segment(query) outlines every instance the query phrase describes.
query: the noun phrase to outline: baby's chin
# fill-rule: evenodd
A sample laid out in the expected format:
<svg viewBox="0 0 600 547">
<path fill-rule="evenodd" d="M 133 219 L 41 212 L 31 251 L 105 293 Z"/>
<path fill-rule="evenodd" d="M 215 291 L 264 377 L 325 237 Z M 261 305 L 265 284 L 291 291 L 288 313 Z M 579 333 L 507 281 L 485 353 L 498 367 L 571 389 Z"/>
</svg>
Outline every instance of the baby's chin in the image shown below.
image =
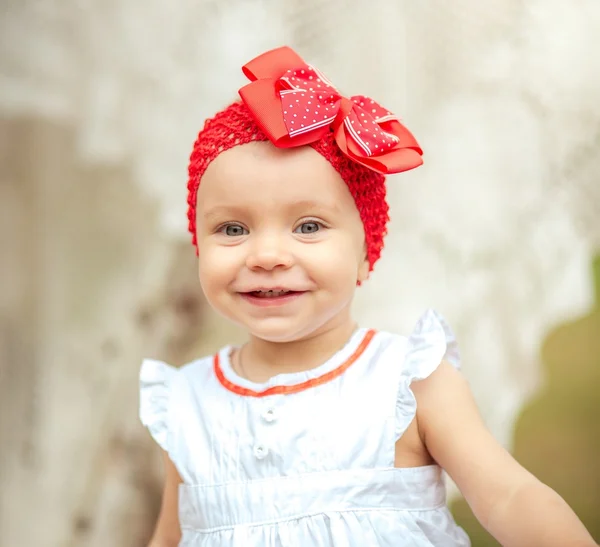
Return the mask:
<svg viewBox="0 0 600 547">
<path fill-rule="evenodd" d="M 282 344 L 296 342 L 309 338 L 317 331 L 312 324 L 308 325 L 298 324 L 298 322 L 293 320 L 291 321 L 287 318 L 271 318 L 266 320 L 243 324 L 239 325 L 252 337 L 266 342 Z"/>
<path fill-rule="evenodd" d="M 306 331 L 299 331 L 295 329 L 285 328 L 255 328 L 251 329 L 246 327 L 248 334 L 252 337 L 265 342 L 283 344 L 297 342 L 310 337 L 314 330 Z"/>
</svg>

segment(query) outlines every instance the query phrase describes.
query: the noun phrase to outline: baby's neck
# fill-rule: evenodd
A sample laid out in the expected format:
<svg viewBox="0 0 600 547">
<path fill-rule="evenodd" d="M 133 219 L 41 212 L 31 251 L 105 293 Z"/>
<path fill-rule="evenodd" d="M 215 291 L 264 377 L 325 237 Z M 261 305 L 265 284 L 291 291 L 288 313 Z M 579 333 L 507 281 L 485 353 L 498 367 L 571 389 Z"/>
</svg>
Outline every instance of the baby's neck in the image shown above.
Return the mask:
<svg viewBox="0 0 600 547">
<path fill-rule="evenodd" d="M 300 372 L 312 369 L 324 363 L 345 345 L 356 330 L 357 326 L 354 321 L 350 320 L 342 324 L 301 339 L 289 342 L 271 342 L 252 336 L 247 344 L 234 354 L 234 366 L 239 374 L 254 382 L 261 383 L 276 375 L 281 374 Z"/>
</svg>

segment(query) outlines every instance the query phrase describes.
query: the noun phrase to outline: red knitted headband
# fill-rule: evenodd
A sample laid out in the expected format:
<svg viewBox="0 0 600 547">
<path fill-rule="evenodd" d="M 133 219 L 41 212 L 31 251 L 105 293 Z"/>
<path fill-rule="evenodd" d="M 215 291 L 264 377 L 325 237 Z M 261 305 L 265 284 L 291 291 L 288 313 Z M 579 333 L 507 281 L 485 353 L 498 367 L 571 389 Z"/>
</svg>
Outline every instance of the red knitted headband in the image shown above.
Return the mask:
<svg viewBox="0 0 600 547">
<path fill-rule="evenodd" d="M 243 67 L 244 72 L 252 82 L 240 90 L 243 103 L 234 103 L 207 121 L 199 134 L 190 157 L 188 187 L 188 221 L 194 244 L 197 248 L 196 225 L 196 197 L 201 178 L 209 164 L 222 152 L 235 146 L 254 141 L 270 141 L 277 147 L 286 148 L 309 145 L 330 162 L 346 183 L 355 202 L 364 226 L 367 255 L 371 270 L 380 256 L 388 218 L 388 206 L 386 201 L 385 174 L 396 173 L 417 167 L 422 164 L 422 151 L 414 138 L 395 116 L 371 99 L 363 96 L 343 97 L 321 73 L 306 63 L 289 48 L 285 47 L 264 53 Z"/>
</svg>

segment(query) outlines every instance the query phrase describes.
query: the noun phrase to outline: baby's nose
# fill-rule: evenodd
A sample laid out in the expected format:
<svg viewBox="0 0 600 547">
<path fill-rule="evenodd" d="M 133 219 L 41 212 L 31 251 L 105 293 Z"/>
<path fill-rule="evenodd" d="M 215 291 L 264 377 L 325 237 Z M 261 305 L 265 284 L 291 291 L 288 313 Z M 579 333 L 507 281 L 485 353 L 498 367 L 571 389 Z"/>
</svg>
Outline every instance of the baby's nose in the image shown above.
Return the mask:
<svg viewBox="0 0 600 547">
<path fill-rule="evenodd" d="M 293 264 L 293 255 L 290 249 L 289 242 L 284 241 L 285 238 L 277 236 L 272 235 L 264 237 L 256 238 L 251 247 L 246 259 L 246 265 L 249 269 L 256 270 L 254 269 L 272 270 L 279 267 L 288 268 Z"/>
</svg>

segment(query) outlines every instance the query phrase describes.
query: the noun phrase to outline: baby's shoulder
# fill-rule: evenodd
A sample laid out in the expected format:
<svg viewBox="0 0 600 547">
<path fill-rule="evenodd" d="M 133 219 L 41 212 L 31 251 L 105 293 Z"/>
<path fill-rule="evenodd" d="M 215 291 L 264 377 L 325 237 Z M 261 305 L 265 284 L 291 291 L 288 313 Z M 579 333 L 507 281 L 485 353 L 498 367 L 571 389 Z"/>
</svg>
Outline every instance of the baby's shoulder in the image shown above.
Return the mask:
<svg viewBox="0 0 600 547">
<path fill-rule="evenodd" d="M 214 367 L 216 354 L 204 356 L 177 367 L 157 359 L 144 359 L 141 366 L 139 377 L 140 399 L 140 417 L 143 424 L 147 426 L 158 443 L 166 450 L 168 443 L 168 435 L 172 428 L 173 421 L 177 421 L 177 417 L 197 407 L 202 401 L 207 393 L 213 392 L 211 384 L 214 380 Z M 227 349 L 223 348 L 221 352 Z"/>
<path fill-rule="evenodd" d="M 162 360 L 148 358 L 143 360 L 140 371 L 140 381 L 141 389 L 155 395 L 160 392 L 168 393 L 170 398 L 182 396 L 186 393 L 194 392 L 208 384 L 214 375 L 216 361 L 219 355 L 230 346 L 226 346 L 215 353 L 197 358 L 180 366 L 174 366 Z"/>
<path fill-rule="evenodd" d="M 460 368 L 460 357 L 457 343 L 454 333 L 442 315 L 433 309 L 429 309 L 419 317 L 409 334 L 405 335 L 383 330 L 375 330 L 373 358 L 385 360 L 392 359 L 407 374 L 414 374 L 415 378 L 429 376 L 442 360 L 446 360 L 456 368 Z"/>
<path fill-rule="evenodd" d="M 216 353 L 200 357 L 186 363 L 178 368 L 178 373 L 183 379 L 191 380 L 199 378 L 201 379 L 212 373 L 214 367 L 215 357 L 219 352 Z"/>
</svg>

